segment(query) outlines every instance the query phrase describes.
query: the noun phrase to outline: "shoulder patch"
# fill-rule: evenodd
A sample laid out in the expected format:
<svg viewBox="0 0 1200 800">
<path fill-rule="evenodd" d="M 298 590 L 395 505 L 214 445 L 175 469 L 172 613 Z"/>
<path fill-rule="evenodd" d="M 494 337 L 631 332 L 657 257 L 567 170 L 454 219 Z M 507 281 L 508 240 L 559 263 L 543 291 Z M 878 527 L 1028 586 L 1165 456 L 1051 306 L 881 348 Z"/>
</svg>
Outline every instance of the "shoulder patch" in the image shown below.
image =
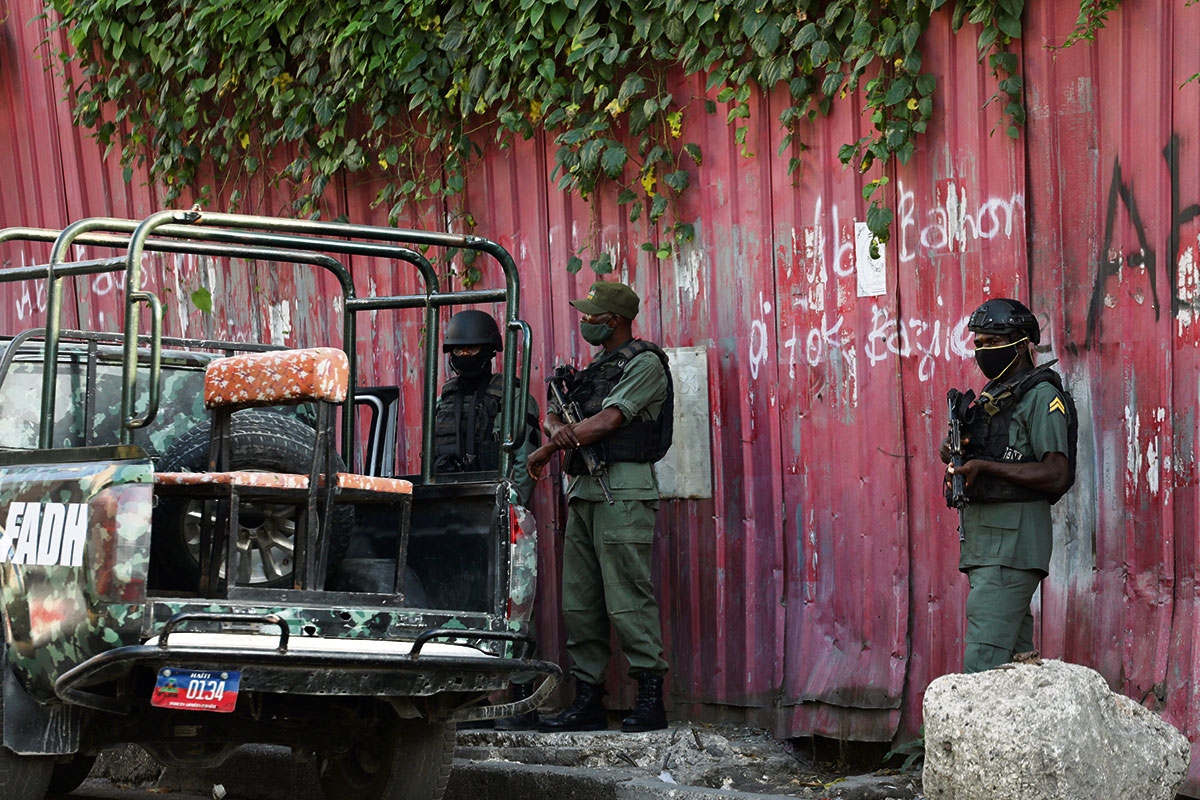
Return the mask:
<svg viewBox="0 0 1200 800">
<path fill-rule="evenodd" d="M 1052 413 L 1056 411 L 1066 416 L 1066 408 L 1062 397 L 1056 395 L 1052 401 L 1048 404 L 1047 413 Z"/>
</svg>

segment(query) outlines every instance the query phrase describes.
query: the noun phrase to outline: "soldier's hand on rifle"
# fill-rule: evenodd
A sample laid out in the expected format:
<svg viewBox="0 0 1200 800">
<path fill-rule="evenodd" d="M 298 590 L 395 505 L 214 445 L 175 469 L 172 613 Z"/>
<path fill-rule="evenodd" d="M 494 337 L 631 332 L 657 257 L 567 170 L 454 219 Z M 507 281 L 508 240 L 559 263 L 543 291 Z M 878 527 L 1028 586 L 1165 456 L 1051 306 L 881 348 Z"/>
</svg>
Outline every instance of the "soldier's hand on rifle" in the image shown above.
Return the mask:
<svg viewBox="0 0 1200 800">
<path fill-rule="evenodd" d="M 940 446 L 939 454 L 943 463 L 948 464 L 950 463 L 952 456 L 951 444 L 949 434 L 943 440 Z M 963 437 L 962 442 L 964 447 L 969 443 L 970 439 L 967 437 Z"/>
<path fill-rule="evenodd" d="M 565 450 L 574 450 L 580 446 L 580 442 L 575 431 L 575 425 L 571 424 L 566 424 L 558 427 L 554 433 L 550 436 L 552 442 L 558 449 Z"/>
<path fill-rule="evenodd" d="M 983 462 L 977 459 L 972 459 L 957 467 L 951 465 L 947 466 L 946 473 L 946 480 L 949 481 L 955 475 L 963 475 L 965 487 L 970 487 L 978 475 L 982 472 L 986 462 Z"/>
</svg>

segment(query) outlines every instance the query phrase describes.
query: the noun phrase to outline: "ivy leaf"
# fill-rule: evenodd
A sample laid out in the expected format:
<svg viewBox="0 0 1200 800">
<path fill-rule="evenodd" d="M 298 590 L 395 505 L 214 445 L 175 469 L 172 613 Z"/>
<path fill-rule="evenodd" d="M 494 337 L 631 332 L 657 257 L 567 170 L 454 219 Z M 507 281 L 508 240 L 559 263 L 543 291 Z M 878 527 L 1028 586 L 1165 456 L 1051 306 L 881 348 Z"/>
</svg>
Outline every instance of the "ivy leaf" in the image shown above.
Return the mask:
<svg viewBox="0 0 1200 800">
<path fill-rule="evenodd" d="M 912 87 L 911 82 L 906 78 L 899 78 L 890 85 L 884 101 L 886 105 L 897 105 L 905 101 L 911 93 Z"/>
<path fill-rule="evenodd" d="M 623 108 L 629 104 L 630 99 L 644 91 L 645 87 L 645 82 L 638 74 L 629 74 L 623 82 L 618 92 L 616 100 L 619 105 Z"/>
<path fill-rule="evenodd" d="M 1019 16 L 1001 16 L 997 21 L 997 25 L 1004 34 L 1015 39 L 1021 37 L 1021 25 Z"/>
<path fill-rule="evenodd" d="M 889 228 L 894 218 L 894 212 L 874 201 L 867 212 L 867 224 L 870 231 L 882 244 L 888 241 L 890 232 Z"/>
<path fill-rule="evenodd" d="M 213 306 L 211 293 L 206 287 L 201 287 L 190 293 L 190 299 L 194 307 L 203 313 L 211 315 Z"/>
<path fill-rule="evenodd" d="M 623 172 L 624 167 L 628 160 L 628 153 L 624 146 L 614 141 L 609 141 L 601 158 L 601 168 L 609 178 L 619 178 Z"/>
<path fill-rule="evenodd" d="M 566 269 L 569 274 L 576 274 L 582 269 L 583 263 L 581 258 L 577 255 L 573 255 L 567 260 Z"/>
<path fill-rule="evenodd" d="M 668 204 L 667 198 L 660 194 L 654 196 L 651 202 L 651 206 L 649 214 L 649 219 L 653 222 L 658 220 L 666 212 Z"/>
<path fill-rule="evenodd" d="M 793 49 L 800 50 L 816 42 L 819 36 L 819 31 L 817 26 L 814 22 L 809 22 L 800 30 L 793 43 Z"/>
<path fill-rule="evenodd" d="M 688 187 L 690 179 L 688 172 L 685 170 L 679 170 L 667 174 L 663 176 L 663 182 L 677 193 L 682 193 Z"/>
<path fill-rule="evenodd" d="M 603 275 L 611 273 L 614 267 L 610 253 L 602 252 L 599 257 L 593 259 L 589 265 L 594 273 L 598 275 Z"/>
</svg>

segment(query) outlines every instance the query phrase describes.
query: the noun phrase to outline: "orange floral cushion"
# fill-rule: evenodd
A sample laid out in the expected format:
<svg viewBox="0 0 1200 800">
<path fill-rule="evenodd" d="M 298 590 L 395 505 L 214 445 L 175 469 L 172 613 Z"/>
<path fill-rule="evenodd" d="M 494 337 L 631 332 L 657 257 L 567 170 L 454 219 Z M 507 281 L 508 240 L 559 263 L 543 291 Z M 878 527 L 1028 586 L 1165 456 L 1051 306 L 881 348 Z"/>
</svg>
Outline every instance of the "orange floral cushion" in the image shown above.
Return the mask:
<svg viewBox="0 0 1200 800">
<path fill-rule="evenodd" d="M 153 475 L 156 484 L 167 486 L 228 485 L 248 487 L 290 489 L 307 489 L 309 485 L 308 475 L 247 471 L 231 471 L 227 472 L 158 472 Z M 340 472 L 336 475 L 338 488 L 361 490 L 385 494 L 411 494 L 413 485 L 406 479 L 377 477 Z M 324 485 L 323 475 L 319 484 Z"/>
<path fill-rule="evenodd" d="M 249 486 L 264 488 L 295 489 L 307 489 L 309 484 L 308 475 L 245 471 L 232 471 L 228 472 L 155 472 L 154 483 L 161 485 L 189 486 L 206 485 L 226 485 Z"/>
<path fill-rule="evenodd" d="M 413 486 L 411 482 L 405 479 L 376 477 L 350 473 L 338 472 L 337 477 L 337 484 L 340 488 L 365 490 L 379 493 L 402 494 L 411 494 Z"/>
<path fill-rule="evenodd" d="M 349 367 L 346 354 L 338 348 L 311 348 L 305 349 L 244 354 L 216 360 L 208 366 L 205 381 L 205 405 L 209 408 L 284 405 L 313 401 L 343 402 L 347 394 Z"/>
</svg>

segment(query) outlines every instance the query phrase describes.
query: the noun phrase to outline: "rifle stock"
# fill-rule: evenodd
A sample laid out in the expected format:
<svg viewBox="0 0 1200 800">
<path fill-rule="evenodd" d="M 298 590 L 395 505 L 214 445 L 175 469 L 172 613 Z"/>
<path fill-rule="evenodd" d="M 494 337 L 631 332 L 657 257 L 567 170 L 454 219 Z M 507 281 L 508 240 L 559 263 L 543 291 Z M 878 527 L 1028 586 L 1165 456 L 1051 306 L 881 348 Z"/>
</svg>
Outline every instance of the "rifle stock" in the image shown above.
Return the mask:
<svg viewBox="0 0 1200 800">
<path fill-rule="evenodd" d="M 616 503 L 607 483 L 607 466 L 593 445 L 579 447 L 579 452 L 590 475 L 598 481 L 608 505 Z M 573 402 L 568 402 L 559 383 L 560 377 L 550 378 L 549 386 L 555 400 L 561 408 L 563 420 L 570 424 L 576 424 L 581 421 L 582 417 L 577 404 Z"/>
</svg>

